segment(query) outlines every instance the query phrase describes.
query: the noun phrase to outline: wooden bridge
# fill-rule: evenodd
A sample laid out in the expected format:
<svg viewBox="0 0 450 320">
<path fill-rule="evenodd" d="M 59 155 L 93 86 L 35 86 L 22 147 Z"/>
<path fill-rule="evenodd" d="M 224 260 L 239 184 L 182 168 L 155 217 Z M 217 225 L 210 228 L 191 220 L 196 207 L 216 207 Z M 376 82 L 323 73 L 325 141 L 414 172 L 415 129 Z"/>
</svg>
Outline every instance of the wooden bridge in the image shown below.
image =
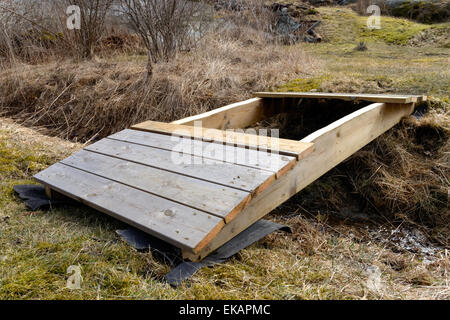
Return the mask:
<svg viewBox="0 0 450 320">
<path fill-rule="evenodd" d="M 202 259 L 368 143 L 412 113 L 415 103 L 425 100 L 424 96 L 412 96 L 306 93 L 256 93 L 255 98 L 171 123 L 147 121 L 112 135 L 93 144 L 34 176 L 40 182 L 45 185 L 49 196 L 59 193 L 77 200 L 127 223 L 180 248 L 185 258 L 194 261 Z M 374 102 L 315 132 L 300 141 L 258 136 L 253 134 L 225 130 L 249 127 L 259 121 L 287 110 L 300 99 L 333 99 Z M 195 126 L 197 121 L 201 121 L 202 127 Z"/>
</svg>

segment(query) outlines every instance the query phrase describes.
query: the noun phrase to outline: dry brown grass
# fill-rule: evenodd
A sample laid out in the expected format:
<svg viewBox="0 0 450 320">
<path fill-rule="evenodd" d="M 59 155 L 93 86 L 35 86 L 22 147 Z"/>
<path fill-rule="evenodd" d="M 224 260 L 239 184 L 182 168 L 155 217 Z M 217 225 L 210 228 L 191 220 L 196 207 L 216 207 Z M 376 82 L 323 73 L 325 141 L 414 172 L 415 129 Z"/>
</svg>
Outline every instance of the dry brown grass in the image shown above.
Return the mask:
<svg viewBox="0 0 450 320">
<path fill-rule="evenodd" d="M 448 200 L 450 168 L 450 112 L 448 103 L 433 99 L 428 105 L 428 113 L 420 119 L 409 117 L 346 160 L 286 203 L 284 214 L 288 212 L 298 212 L 313 216 L 321 214 L 338 221 L 342 220 L 370 222 L 371 221 L 388 225 L 389 229 L 395 230 L 399 226 L 410 230 L 417 229 L 426 236 L 426 243 L 432 242 L 443 248 L 450 248 L 450 210 L 448 210 Z M 334 101 L 309 104 L 303 102 L 301 110 L 288 116 L 280 115 L 261 125 L 281 128 L 280 136 L 297 140 L 333 121 L 357 109 L 358 105 L 352 106 L 347 103 Z"/>
<path fill-rule="evenodd" d="M 270 254 L 271 262 L 268 258 L 264 261 L 271 270 L 279 269 L 285 271 L 286 261 L 293 260 L 290 264 L 290 272 L 298 274 L 301 269 L 303 289 L 301 295 L 296 287 L 291 287 L 292 298 L 305 298 L 307 291 L 317 290 L 316 297 L 326 299 L 338 294 L 350 299 L 446 299 L 450 298 L 449 281 L 449 251 L 442 250 L 433 258 L 433 262 L 423 263 L 421 257 L 405 250 L 399 251 L 367 237 L 368 231 L 378 232 L 381 227 L 364 223 L 357 224 L 346 221 L 336 221 L 325 215 L 318 215 L 313 219 L 307 218 L 301 213 L 291 216 L 286 216 L 287 204 L 272 212 L 271 219 L 289 225 L 293 231 L 292 235 L 273 234 L 266 237 L 264 242 L 257 245 L 260 249 L 264 248 L 275 252 Z M 273 276 L 268 272 L 267 278 L 273 281 Z"/>
<path fill-rule="evenodd" d="M 375 158 L 370 162 L 372 166 L 370 171 L 374 172 L 374 182 L 384 195 L 384 199 L 377 199 L 377 205 L 382 206 L 381 202 L 392 211 L 397 211 L 409 215 L 414 212 L 418 215 L 415 219 L 425 224 L 443 224 L 450 219 L 448 208 L 448 179 L 450 172 L 450 124 L 449 109 L 443 111 L 431 110 L 426 117 L 419 119 L 409 118 L 404 120 L 395 131 L 390 132 L 371 149 L 365 150 L 366 154 L 374 151 Z M 447 233 L 445 244 L 449 245 L 449 233 Z M 438 213 L 435 217 L 430 213 Z"/>
<path fill-rule="evenodd" d="M 251 92 L 268 88 L 287 80 L 312 71 L 315 67 L 316 63 L 299 48 L 283 47 L 268 43 L 263 34 L 250 28 L 235 27 L 220 34 L 212 35 L 204 38 L 195 51 L 180 54 L 172 61 L 156 64 L 151 84 L 144 82 L 145 58 L 140 56 L 133 58 L 114 57 L 102 60 L 78 62 L 67 60 L 32 66 L 21 64 L 0 73 L 0 113 L 14 118 L 26 125 L 46 128 L 47 132 L 67 138 L 85 141 L 95 137 L 102 137 L 141 121 L 148 120 L 170 121 L 209 110 L 233 102 L 248 98 Z"/>
</svg>

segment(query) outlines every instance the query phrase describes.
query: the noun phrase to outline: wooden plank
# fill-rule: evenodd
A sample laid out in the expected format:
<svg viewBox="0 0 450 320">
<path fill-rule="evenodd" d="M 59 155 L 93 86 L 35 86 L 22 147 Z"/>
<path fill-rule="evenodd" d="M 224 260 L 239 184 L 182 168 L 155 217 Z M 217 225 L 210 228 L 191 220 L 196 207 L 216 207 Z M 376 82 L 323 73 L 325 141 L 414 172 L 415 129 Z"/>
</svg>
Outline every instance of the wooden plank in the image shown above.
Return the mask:
<svg viewBox="0 0 450 320">
<path fill-rule="evenodd" d="M 226 222 L 231 221 L 242 208 L 250 201 L 250 193 L 181 175 L 135 163 L 83 150 L 81 150 L 70 157 L 60 162 L 64 164 L 135 188 L 198 210 L 201 210 L 219 217 L 224 218 Z"/>
<path fill-rule="evenodd" d="M 244 191 L 259 193 L 267 180 L 275 181 L 275 174 L 271 172 L 212 160 L 204 159 L 201 157 L 181 154 L 176 151 L 170 151 L 109 139 L 103 139 L 85 148 L 87 150 L 124 160 L 130 161 L 160 169 L 161 169 L 214 183 L 224 185 L 233 188 L 237 188 Z"/>
<path fill-rule="evenodd" d="M 420 102 L 428 100 L 426 96 L 416 95 L 397 95 L 375 94 L 367 94 L 345 93 L 331 93 L 309 92 L 255 92 L 254 96 L 262 98 L 312 98 L 333 99 L 337 99 L 349 101 L 365 101 L 387 103 L 393 103 L 406 104 Z"/>
<path fill-rule="evenodd" d="M 174 124 L 193 126 L 195 121 L 202 121 L 202 126 L 206 128 L 211 128 L 224 130 L 234 128 L 246 128 L 263 119 L 268 118 L 283 111 L 278 107 L 270 106 L 261 98 L 251 98 L 253 99 L 246 100 L 219 108 L 197 115 L 189 117 L 172 122 Z"/>
<path fill-rule="evenodd" d="M 204 239 L 210 239 L 215 236 L 224 224 L 222 219 L 211 215 L 147 193 L 107 179 L 78 170 L 62 164 L 58 163 L 35 175 L 36 180 L 58 192 L 90 206 L 138 228 L 143 231 L 168 242 L 187 251 L 198 252 L 205 244 Z"/>
<path fill-rule="evenodd" d="M 201 148 L 196 147 L 199 145 L 194 145 L 195 140 L 181 137 L 136 130 L 126 129 L 108 137 L 108 139 L 113 139 L 166 150 L 183 150 L 183 153 L 197 155 L 207 159 L 236 164 L 248 167 L 266 170 L 275 173 L 286 169 L 292 166 L 292 162 L 295 162 L 295 157 L 286 156 L 257 150 L 231 146 L 224 144 L 216 144 L 213 146 L 207 143 L 201 144 Z"/>
<path fill-rule="evenodd" d="M 314 143 L 315 149 L 311 155 L 296 164 L 294 168 L 257 196 L 253 198 L 249 205 L 241 212 L 238 217 L 224 227 L 222 231 L 197 255 L 184 254 L 193 261 L 200 260 L 257 221 L 279 205 L 310 184 L 341 162 L 399 122 L 402 118 L 411 114 L 414 109 L 414 104 L 395 104 L 375 103 L 359 110 L 306 137 L 303 141 Z"/>
<path fill-rule="evenodd" d="M 132 126 L 132 129 L 166 134 L 192 138 L 201 140 L 250 148 L 260 150 L 273 150 L 283 155 L 293 156 L 299 159 L 309 154 L 313 149 L 313 144 L 285 139 L 266 137 L 234 131 L 226 131 L 195 126 L 175 125 L 175 124 L 151 121 L 147 121 L 140 124 Z"/>
</svg>

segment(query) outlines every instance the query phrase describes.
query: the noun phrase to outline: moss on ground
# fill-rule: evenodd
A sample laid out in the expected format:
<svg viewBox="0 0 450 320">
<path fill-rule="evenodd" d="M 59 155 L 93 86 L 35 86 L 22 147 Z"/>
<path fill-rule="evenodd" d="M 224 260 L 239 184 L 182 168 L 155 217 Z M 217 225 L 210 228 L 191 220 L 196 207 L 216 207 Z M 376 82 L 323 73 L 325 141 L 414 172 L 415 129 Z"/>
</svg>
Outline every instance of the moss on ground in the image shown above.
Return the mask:
<svg viewBox="0 0 450 320">
<path fill-rule="evenodd" d="M 405 19 L 382 16 L 381 19 L 381 29 L 370 29 L 365 25 L 367 17 L 358 17 L 359 33 L 361 41 L 382 41 L 388 44 L 405 45 L 415 36 L 426 29 L 431 28 L 430 26 L 417 23 Z"/>
<path fill-rule="evenodd" d="M 278 88 L 278 91 L 284 92 L 307 91 L 315 90 L 319 90 L 323 80 L 329 79 L 330 78 L 326 77 L 321 76 L 323 77 L 309 78 L 300 78 L 292 80 L 282 85 Z"/>
</svg>

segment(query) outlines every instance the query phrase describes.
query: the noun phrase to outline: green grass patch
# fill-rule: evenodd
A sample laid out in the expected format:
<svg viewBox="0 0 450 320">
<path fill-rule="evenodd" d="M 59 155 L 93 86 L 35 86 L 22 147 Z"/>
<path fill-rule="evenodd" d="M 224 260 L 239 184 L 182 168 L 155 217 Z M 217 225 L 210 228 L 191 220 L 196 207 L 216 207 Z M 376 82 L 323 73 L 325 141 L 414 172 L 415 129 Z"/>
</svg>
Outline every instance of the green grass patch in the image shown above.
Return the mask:
<svg viewBox="0 0 450 320">
<path fill-rule="evenodd" d="M 19 146 L 12 146 L 4 141 L 0 141 L 0 172 L 2 172 L 4 176 L 22 178 L 43 169 L 51 163 L 49 158 L 43 154 L 37 155 L 30 150 Z"/>
<path fill-rule="evenodd" d="M 323 62 L 323 67 L 320 71 L 302 78 L 291 80 L 279 86 L 276 90 L 281 91 L 306 91 L 315 90 L 323 92 L 351 92 L 374 93 L 413 94 L 423 94 L 446 100 L 450 89 L 450 75 L 447 65 L 450 54 L 447 49 L 442 47 L 442 37 L 450 27 L 449 23 L 427 25 L 413 22 L 402 18 L 388 17 L 381 17 L 381 30 L 369 30 L 366 25 L 366 17 L 359 16 L 351 10 L 346 8 L 338 8 L 320 7 L 319 10 L 323 19 L 318 31 L 324 37 L 325 41 L 321 43 L 299 45 L 312 55 L 317 57 Z M 426 34 L 435 35 L 435 39 L 421 47 L 409 45 L 409 40 L 424 31 L 428 30 Z M 360 41 L 364 41 L 369 49 L 365 51 L 355 50 Z"/>
<path fill-rule="evenodd" d="M 382 16 L 381 19 L 381 29 L 369 29 L 366 24 L 367 18 L 365 17 L 357 17 L 359 26 L 359 37 L 361 41 L 382 41 L 388 44 L 402 45 L 406 45 L 408 41 L 421 32 L 431 27 L 432 26 L 416 23 L 406 19 Z"/>
</svg>

